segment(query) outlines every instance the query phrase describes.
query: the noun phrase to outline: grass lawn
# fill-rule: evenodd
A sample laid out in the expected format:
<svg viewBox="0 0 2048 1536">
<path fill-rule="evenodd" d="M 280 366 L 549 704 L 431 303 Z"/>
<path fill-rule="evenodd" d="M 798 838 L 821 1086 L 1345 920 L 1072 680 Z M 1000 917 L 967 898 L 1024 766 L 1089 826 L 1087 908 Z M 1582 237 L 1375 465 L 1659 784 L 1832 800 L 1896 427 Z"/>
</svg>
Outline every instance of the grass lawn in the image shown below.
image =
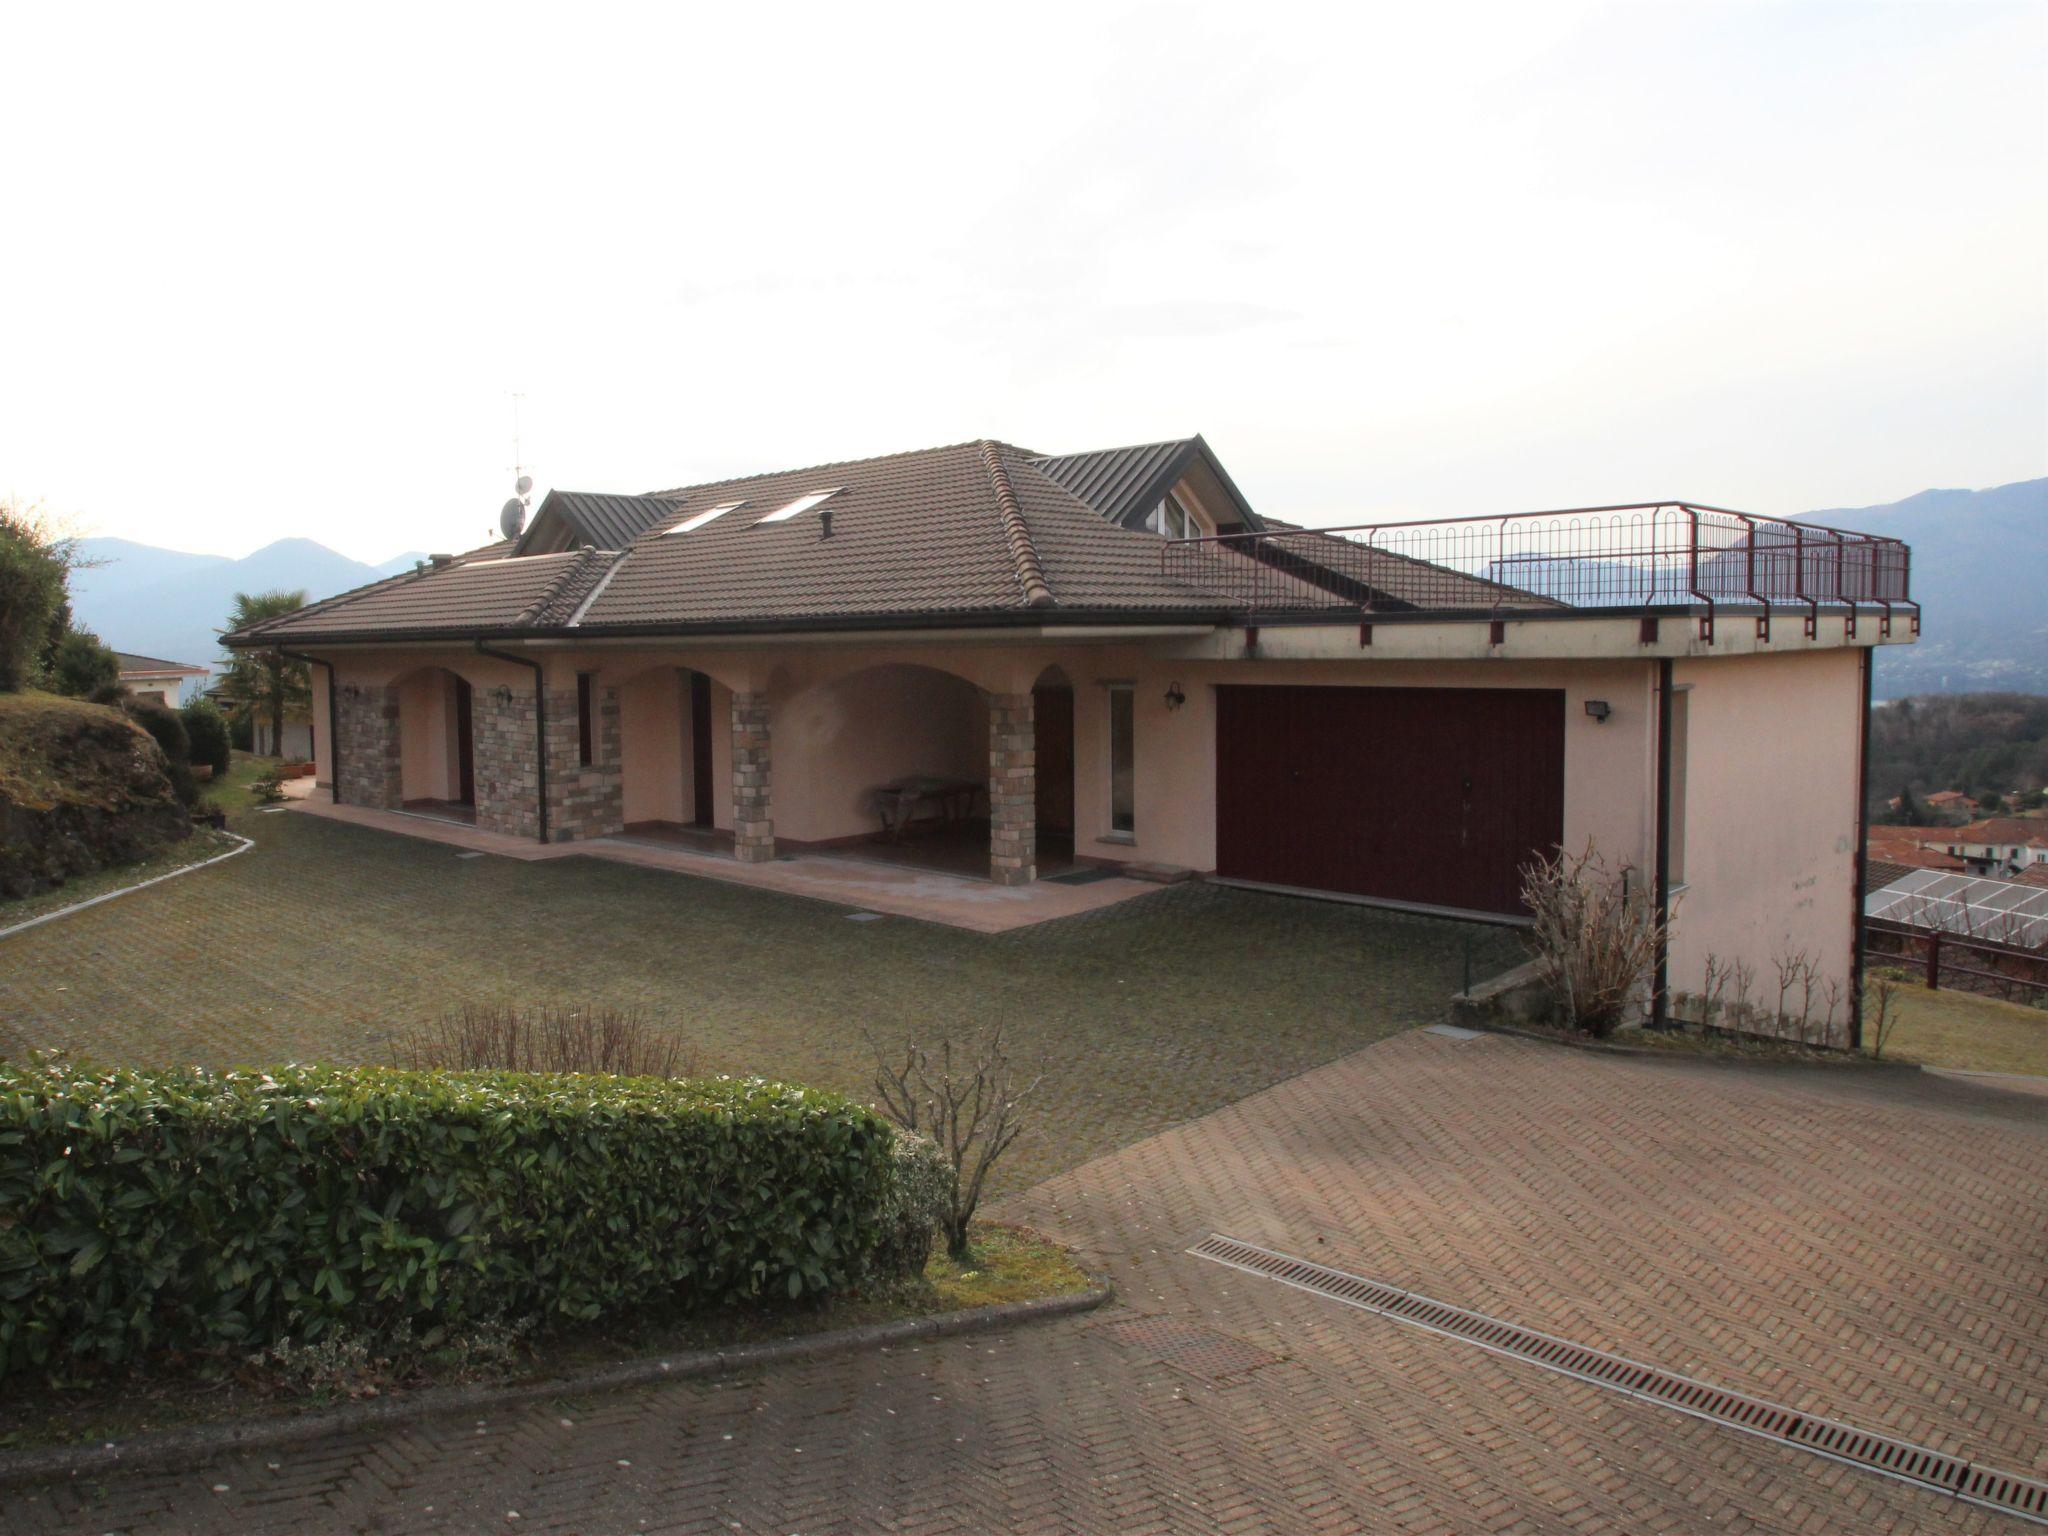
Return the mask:
<svg viewBox="0 0 2048 1536">
<path fill-rule="evenodd" d="M 1901 985 L 1894 998 L 1900 1017 L 1885 1048 L 1885 1056 L 1929 1065 L 1968 1070 L 2048 1076 L 2048 1010 L 1952 990 L 1931 990 L 1910 981 Z M 1874 1027 L 1876 1001 L 1874 992 L 1866 993 L 1866 1031 Z"/>
<path fill-rule="evenodd" d="M 400 1361 L 348 1349 L 308 1349 L 288 1363 L 237 1357 L 190 1358 L 152 1370 L 120 1371 L 75 1383 L 0 1394 L 0 1449 L 120 1440 L 156 1430 L 234 1419 L 296 1413 L 344 1402 L 458 1384 L 543 1381 L 630 1360 L 737 1346 L 1084 1291 L 1094 1282 L 1057 1246 L 1021 1229 L 985 1223 L 976 1227 L 973 1267 L 962 1267 L 937 1250 L 919 1280 L 895 1282 L 813 1304 L 672 1314 L 652 1308 L 619 1320 L 570 1329 L 541 1338 L 445 1348 Z"/>
<path fill-rule="evenodd" d="M 1016 1052 L 1045 1066 L 1026 1131 L 990 1189 L 999 1196 L 1225 1104 L 1396 1031 L 1440 1019 L 1471 939 L 1475 974 L 1486 977 L 1520 959 L 1517 940 L 1502 931 L 1203 885 L 1175 886 L 1094 914 L 992 937 L 898 918 L 851 923 L 843 907 L 594 859 L 517 862 L 286 811 L 234 810 L 230 825 L 258 846 L 233 860 L 0 941 L 0 1053 L 59 1045 L 98 1061 L 148 1063 L 389 1062 L 393 1041 L 468 1003 L 604 1003 L 643 1010 L 682 1034 L 702 1071 L 763 1074 L 875 1097 L 865 1027 L 887 1044 L 1006 1023 Z"/>
<path fill-rule="evenodd" d="M 277 765 L 278 759 L 258 756 L 237 750 L 232 753 L 228 774 L 203 785 L 203 799 L 207 805 L 231 815 L 247 810 L 256 804 L 254 792 L 256 785 Z"/>
</svg>

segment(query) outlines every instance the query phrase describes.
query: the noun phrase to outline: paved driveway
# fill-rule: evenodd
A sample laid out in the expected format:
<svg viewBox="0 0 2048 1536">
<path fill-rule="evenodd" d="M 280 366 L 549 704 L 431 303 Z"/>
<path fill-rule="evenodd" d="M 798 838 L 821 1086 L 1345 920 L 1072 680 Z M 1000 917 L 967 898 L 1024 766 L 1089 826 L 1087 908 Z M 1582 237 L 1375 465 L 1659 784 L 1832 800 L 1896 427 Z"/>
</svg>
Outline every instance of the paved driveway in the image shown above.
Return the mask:
<svg viewBox="0 0 2048 1536">
<path fill-rule="evenodd" d="M 1462 1041 L 1417 1032 L 1372 1047 L 1040 1185 L 1007 1207 L 1072 1241 L 1122 1289 L 1118 1305 L 1078 1321 L 707 1384 L 626 1393 L 156 1475 L 11 1499 L 5 1530 L 733 1532 L 1796 1531 L 1999 1530 L 2012 1521 L 1188 1257 L 1187 1242 L 1219 1230 L 1716 1382 L 2019 1470 L 2048 1475 L 2048 1121 L 2038 1100 L 1901 1071 L 1764 1067 L 1597 1056 L 1501 1038 Z"/>
</svg>

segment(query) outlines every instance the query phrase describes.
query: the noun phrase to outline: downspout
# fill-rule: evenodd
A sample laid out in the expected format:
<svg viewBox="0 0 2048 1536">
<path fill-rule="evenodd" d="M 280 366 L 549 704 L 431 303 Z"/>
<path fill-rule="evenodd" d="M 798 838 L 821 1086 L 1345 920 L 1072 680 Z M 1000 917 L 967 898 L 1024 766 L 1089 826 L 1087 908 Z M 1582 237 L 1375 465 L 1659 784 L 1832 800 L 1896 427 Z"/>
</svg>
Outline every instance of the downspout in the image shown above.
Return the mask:
<svg viewBox="0 0 2048 1536">
<path fill-rule="evenodd" d="M 544 668 L 541 662 L 532 658 L 490 648 L 481 640 L 477 640 L 474 648 L 481 655 L 514 663 L 532 668 L 535 675 L 538 817 L 539 841 L 544 844 L 549 841 L 550 827 L 548 805 L 547 755 Z"/>
<path fill-rule="evenodd" d="M 1865 966 L 1867 854 L 1871 720 L 1874 671 L 1874 647 L 1863 647 L 1861 653 L 1861 709 L 1859 767 L 1857 779 L 1857 822 L 1852 899 L 1852 953 L 1850 960 L 1849 1048 L 1860 1052 L 1863 1046 L 1863 995 Z"/>
<path fill-rule="evenodd" d="M 1673 660 L 1667 656 L 1658 661 L 1656 763 L 1655 886 L 1654 893 L 1656 930 L 1651 1027 L 1659 1030 L 1669 1028 L 1668 927 L 1670 915 L 1670 843 L 1673 693 Z"/>
<path fill-rule="evenodd" d="M 328 720 L 331 770 L 330 784 L 331 802 L 336 805 L 342 804 L 339 787 L 340 779 L 337 698 L 337 679 L 333 664 L 320 658 L 279 648 L 277 654 L 283 657 L 323 667 L 327 671 Z M 282 758 L 282 744 L 281 740 L 273 744 Z M 317 740 L 314 753 L 317 768 Z"/>
</svg>

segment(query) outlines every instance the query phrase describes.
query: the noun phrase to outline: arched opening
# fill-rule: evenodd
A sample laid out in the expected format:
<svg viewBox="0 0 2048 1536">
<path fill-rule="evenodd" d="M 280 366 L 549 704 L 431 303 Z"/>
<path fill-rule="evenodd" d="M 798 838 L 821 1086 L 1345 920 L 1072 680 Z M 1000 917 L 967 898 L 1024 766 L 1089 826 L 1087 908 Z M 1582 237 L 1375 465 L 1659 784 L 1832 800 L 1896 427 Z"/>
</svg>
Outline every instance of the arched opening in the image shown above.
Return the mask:
<svg viewBox="0 0 2048 1536">
<path fill-rule="evenodd" d="M 1041 873 L 1058 871 L 1073 862 L 1075 829 L 1075 699 L 1072 681 L 1057 664 L 1046 667 L 1033 685 L 1035 775 L 1034 791 L 1038 862 Z"/>
<path fill-rule="evenodd" d="M 425 667 L 400 677 L 394 685 L 397 691 L 400 800 L 407 811 L 473 824 L 476 818 L 472 690 L 468 681 L 442 667 Z"/>
<path fill-rule="evenodd" d="M 868 667 L 809 687 L 778 704 L 775 731 L 774 797 L 777 846 L 972 876 L 987 876 L 990 856 L 989 779 L 989 702 L 980 688 L 952 672 L 910 663 Z"/>
<path fill-rule="evenodd" d="M 686 846 L 731 846 L 730 691 L 704 673 L 682 666 L 659 666 L 639 673 L 619 685 L 622 816 L 627 837 Z"/>
</svg>

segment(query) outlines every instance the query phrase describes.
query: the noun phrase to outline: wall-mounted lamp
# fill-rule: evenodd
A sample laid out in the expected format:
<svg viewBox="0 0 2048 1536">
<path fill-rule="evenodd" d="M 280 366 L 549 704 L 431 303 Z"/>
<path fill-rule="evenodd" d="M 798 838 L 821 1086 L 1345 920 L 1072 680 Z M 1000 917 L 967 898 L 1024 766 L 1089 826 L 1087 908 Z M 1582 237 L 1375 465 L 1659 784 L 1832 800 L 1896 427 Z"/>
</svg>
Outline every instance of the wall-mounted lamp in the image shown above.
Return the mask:
<svg viewBox="0 0 2048 1536">
<path fill-rule="evenodd" d="M 1185 694 L 1176 680 L 1168 684 L 1164 697 L 1166 707 L 1170 710 L 1177 710 L 1183 706 L 1186 700 Z"/>
<path fill-rule="evenodd" d="M 508 685 L 500 684 L 492 691 L 492 696 L 496 703 L 502 707 L 509 705 L 512 699 L 512 690 Z"/>
<path fill-rule="evenodd" d="M 1605 723 L 1611 715 L 1611 708 L 1608 701 L 1600 699 L 1587 699 L 1584 704 L 1585 714 L 1597 723 Z"/>
</svg>

